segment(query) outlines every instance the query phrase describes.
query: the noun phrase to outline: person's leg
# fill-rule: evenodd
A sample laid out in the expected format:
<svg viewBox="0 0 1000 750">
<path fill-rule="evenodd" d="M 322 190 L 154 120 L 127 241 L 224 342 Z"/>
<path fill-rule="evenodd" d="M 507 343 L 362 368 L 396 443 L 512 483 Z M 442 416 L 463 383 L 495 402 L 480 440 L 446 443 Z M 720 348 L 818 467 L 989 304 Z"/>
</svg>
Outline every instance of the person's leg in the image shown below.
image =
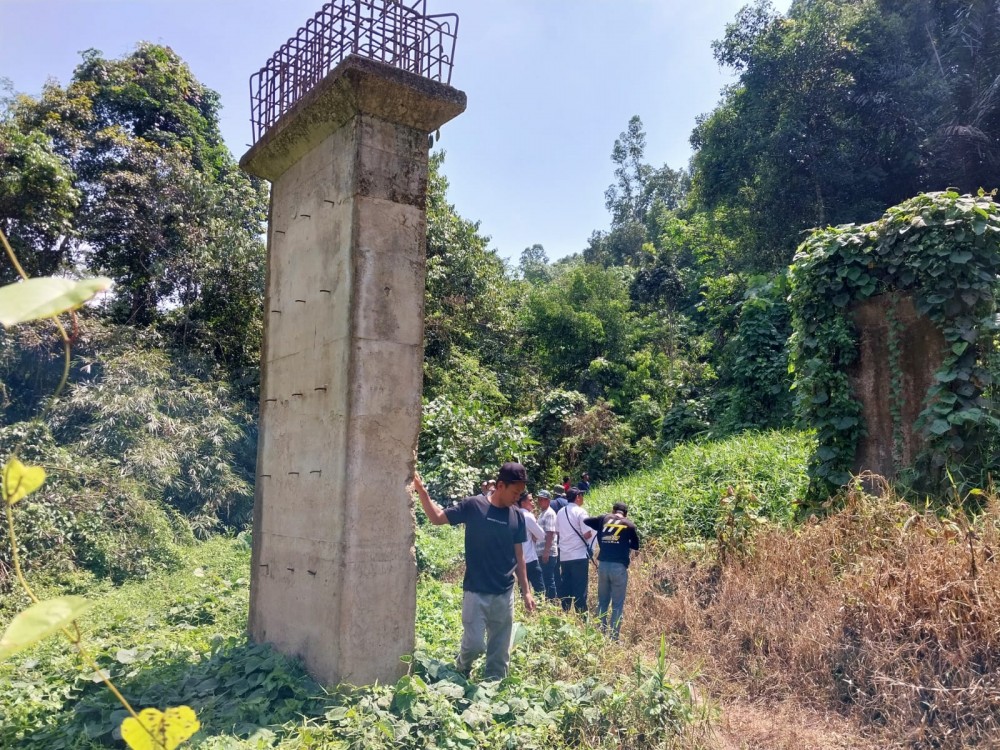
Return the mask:
<svg viewBox="0 0 1000 750">
<path fill-rule="evenodd" d="M 597 574 L 598 582 L 598 608 L 597 612 L 602 632 L 608 633 L 608 610 L 612 599 L 611 590 L 611 582 L 610 567 L 611 563 L 600 561 Z"/>
<path fill-rule="evenodd" d="M 560 598 L 563 611 L 569 611 L 572 605 L 572 566 L 574 561 L 561 560 L 560 565 L 560 579 L 558 589 L 558 593 Z"/>
<path fill-rule="evenodd" d="M 486 630 L 487 626 L 485 602 L 483 596 L 474 592 L 464 592 L 462 611 L 463 633 L 459 654 L 456 660 L 456 667 L 458 671 L 466 676 L 470 674 L 473 662 L 486 650 Z"/>
<path fill-rule="evenodd" d="M 628 580 L 628 568 L 624 564 L 614 563 L 610 572 L 610 592 L 612 615 L 612 636 L 616 641 L 619 637 Z"/>
<path fill-rule="evenodd" d="M 545 595 L 548 600 L 553 600 L 557 598 L 557 577 L 559 566 L 559 562 L 558 557 L 549 556 L 549 563 L 542 565 L 543 578 L 545 589 Z"/>
<path fill-rule="evenodd" d="M 589 574 L 590 564 L 587 558 L 579 561 L 576 584 L 575 601 L 576 611 L 581 614 L 586 614 L 588 611 L 588 594 Z"/>
<path fill-rule="evenodd" d="M 571 605 L 580 613 L 585 613 L 587 608 L 587 570 L 589 563 L 587 559 L 562 561 L 564 590 L 563 595 L 563 609 L 568 611 Z"/>
<path fill-rule="evenodd" d="M 541 594 L 544 590 L 544 585 L 541 566 L 539 561 L 535 560 L 526 564 L 526 569 L 527 577 L 535 594 Z"/>
<path fill-rule="evenodd" d="M 502 679 L 507 675 L 512 641 L 514 606 L 514 589 L 507 593 L 489 597 L 487 624 L 486 660 L 483 675 L 484 679 Z"/>
</svg>

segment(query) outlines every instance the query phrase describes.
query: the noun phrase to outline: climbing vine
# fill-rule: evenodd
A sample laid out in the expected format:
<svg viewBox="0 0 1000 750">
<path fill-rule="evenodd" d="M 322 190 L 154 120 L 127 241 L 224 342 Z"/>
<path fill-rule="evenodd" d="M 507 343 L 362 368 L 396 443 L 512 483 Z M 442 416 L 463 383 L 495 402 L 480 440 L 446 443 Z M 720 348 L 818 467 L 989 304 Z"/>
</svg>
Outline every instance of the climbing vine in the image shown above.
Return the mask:
<svg viewBox="0 0 1000 750">
<path fill-rule="evenodd" d="M 848 311 L 853 304 L 880 294 L 911 295 L 917 310 L 936 325 L 946 340 L 944 355 L 915 424 L 925 442 L 917 462 L 927 478 L 940 477 L 946 468 L 962 460 L 981 439 L 985 430 L 1000 424 L 983 395 L 993 382 L 986 361 L 985 344 L 996 329 L 994 291 L 1000 271 L 1000 207 L 982 190 L 975 196 L 949 191 L 922 194 L 889 209 L 878 221 L 862 225 L 849 224 L 817 230 L 800 246 L 790 271 L 793 320 L 792 367 L 800 416 L 817 431 L 817 447 L 810 464 L 813 491 L 819 495 L 847 482 L 859 439 L 865 429 L 859 401 L 853 393 L 848 374 L 857 357 L 858 337 Z M 899 442 L 897 424 L 900 417 L 899 329 L 897 303 L 894 296 L 890 314 L 890 345 L 894 432 L 894 444 Z"/>
<path fill-rule="evenodd" d="M 82 665 L 104 684 L 119 701 L 128 714 L 119 726 L 122 738 L 132 750 L 174 750 L 198 730 L 200 724 L 194 711 L 188 706 L 168 708 L 163 712 L 156 708 L 147 708 L 137 712 L 98 665 L 85 646 L 78 619 L 94 605 L 82 596 L 60 596 L 41 600 L 28 582 L 21 567 L 14 516 L 14 506 L 42 486 L 47 472 L 40 466 L 24 465 L 17 456 L 22 445 L 18 445 L 0 466 L 0 505 L 3 509 L 14 575 L 32 604 L 17 614 L 0 634 L 0 661 L 50 636 L 61 632 L 77 651 Z M 48 406 L 60 395 L 69 375 L 71 338 L 60 319 L 63 314 L 75 315 L 76 310 L 97 294 L 110 288 L 111 280 L 103 277 L 79 280 L 55 277 L 28 278 L 4 234 L 0 231 L 0 246 L 22 280 L 17 283 L 0 286 L 0 324 L 5 328 L 32 321 L 52 320 L 58 332 L 64 348 L 64 365 L 61 377 Z"/>
</svg>

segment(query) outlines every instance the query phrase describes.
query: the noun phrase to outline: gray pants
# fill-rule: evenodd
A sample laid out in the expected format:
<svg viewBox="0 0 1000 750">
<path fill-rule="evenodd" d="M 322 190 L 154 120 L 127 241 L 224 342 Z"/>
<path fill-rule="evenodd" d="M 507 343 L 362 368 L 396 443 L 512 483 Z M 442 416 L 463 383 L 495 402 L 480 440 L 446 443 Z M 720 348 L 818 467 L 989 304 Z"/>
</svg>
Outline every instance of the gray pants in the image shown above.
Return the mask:
<svg viewBox="0 0 1000 750">
<path fill-rule="evenodd" d="M 495 595 L 466 591 L 463 598 L 462 619 L 464 630 L 456 665 L 458 670 L 468 676 L 476 658 L 486 652 L 484 679 L 503 679 L 507 674 L 511 648 L 514 605 L 514 593 L 513 588 L 509 592 Z"/>
<path fill-rule="evenodd" d="M 598 572 L 598 612 L 602 631 L 608 634 L 608 611 L 610 603 L 611 623 L 610 633 L 616 641 L 619 637 L 628 580 L 628 567 L 621 563 L 600 560 Z"/>
</svg>

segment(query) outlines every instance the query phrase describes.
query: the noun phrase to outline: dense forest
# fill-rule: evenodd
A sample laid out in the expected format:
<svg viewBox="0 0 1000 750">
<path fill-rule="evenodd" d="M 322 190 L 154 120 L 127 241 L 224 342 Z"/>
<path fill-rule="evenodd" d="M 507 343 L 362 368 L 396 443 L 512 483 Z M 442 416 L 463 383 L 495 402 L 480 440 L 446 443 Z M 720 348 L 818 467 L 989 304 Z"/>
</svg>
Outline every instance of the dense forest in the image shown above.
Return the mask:
<svg viewBox="0 0 1000 750">
<path fill-rule="evenodd" d="M 446 500 L 469 492 L 487 468 L 515 455 L 544 483 L 584 471 L 603 481 L 648 466 L 681 441 L 794 425 L 798 413 L 790 387 L 788 266 L 811 228 L 877 219 L 887 208 L 923 191 L 991 189 L 1000 184 L 1000 9 L 995 3 L 951 0 L 798 0 L 782 15 L 764 1 L 744 7 L 713 46 L 717 62 L 738 74 L 715 108 L 694 123 L 690 165 L 649 165 L 643 121 L 633 116 L 609 150 L 615 178 L 604 195 L 610 221 L 576 254 L 550 262 L 542 245 L 525 248 L 516 267 L 506 264 L 479 227 L 448 202 L 445 153 L 432 153 L 428 194 L 424 418 L 418 458 L 433 494 Z M 45 490 L 64 498 L 59 510 L 27 514 L 37 540 L 74 536 L 93 567 L 127 573 L 132 561 L 109 540 L 129 524 L 146 524 L 151 540 L 247 524 L 251 500 L 268 188 L 239 171 L 219 132 L 219 100 L 172 50 L 143 42 L 121 60 L 88 50 L 66 85 L 50 82 L 38 96 L 6 94 L 0 114 L 0 224 L 29 274 L 103 274 L 115 280 L 116 293 L 80 316 L 69 388 L 39 423 L 33 421 L 58 377 L 59 349 L 41 327 L 0 333 L 0 448 L 22 443 L 25 454 L 66 469 Z M 110 500 L 98 492 L 109 473 L 126 477 Z M 119 509 L 96 520 L 83 510 L 110 503 Z M 0 279 L 11 282 L 15 271 L 5 263 Z"/>
</svg>

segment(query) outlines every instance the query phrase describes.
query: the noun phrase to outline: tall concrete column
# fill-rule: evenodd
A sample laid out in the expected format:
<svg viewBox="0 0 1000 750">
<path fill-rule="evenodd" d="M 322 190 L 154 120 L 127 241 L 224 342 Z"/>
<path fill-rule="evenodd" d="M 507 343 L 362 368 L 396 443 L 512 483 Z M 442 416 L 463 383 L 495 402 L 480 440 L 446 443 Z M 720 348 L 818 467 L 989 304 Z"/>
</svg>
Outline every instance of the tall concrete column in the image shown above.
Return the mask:
<svg viewBox="0 0 1000 750">
<path fill-rule="evenodd" d="M 421 417 L 423 312 L 428 134 L 465 110 L 465 94 L 451 87 L 371 60 L 351 55 L 291 108 L 240 161 L 244 170 L 272 182 L 249 625 L 251 637 L 302 659 L 311 673 L 324 684 L 393 681 L 406 670 L 399 657 L 413 650 L 416 585 L 412 500 L 406 490 Z"/>
</svg>

